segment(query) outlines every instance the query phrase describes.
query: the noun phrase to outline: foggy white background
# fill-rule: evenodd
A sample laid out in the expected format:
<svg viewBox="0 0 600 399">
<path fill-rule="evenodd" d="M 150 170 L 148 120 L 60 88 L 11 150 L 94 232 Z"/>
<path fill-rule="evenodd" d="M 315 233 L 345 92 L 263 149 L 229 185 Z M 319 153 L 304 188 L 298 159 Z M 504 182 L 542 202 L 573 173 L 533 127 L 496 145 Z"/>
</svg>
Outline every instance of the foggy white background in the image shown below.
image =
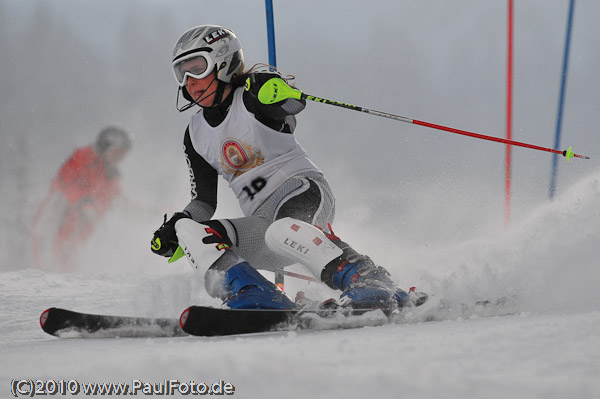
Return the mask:
<svg viewBox="0 0 600 399">
<path fill-rule="evenodd" d="M 203 290 L 202 273 L 194 273 L 183 260 L 170 265 L 150 252 L 149 242 L 164 213 L 181 210 L 189 200 L 188 173 L 181 146 L 190 111 L 181 115 L 175 108 L 176 85 L 169 66 L 172 47 L 182 31 L 199 24 L 221 24 L 234 30 L 243 43 L 247 66 L 268 60 L 264 1 L 72 0 L 0 0 L 0 385 L 0 396 L 6 396 L 11 378 L 76 378 L 84 382 L 124 382 L 137 377 L 153 383 L 167 378 L 233 382 L 240 397 L 362 398 L 367 397 L 598 398 L 600 302 L 598 256 L 600 237 L 600 169 L 598 165 L 600 104 L 599 1 L 576 1 L 561 148 L 591 156 L 590 160 L 559 161 L 558 194 L 553 202 L 547 200 L 552 154 L 521 148 L 513 148 L 512 215 L 509 230 L 504 223 L 504 145 L 446 133 L 314 103 L 298 116 L 297 138 L 328 177 L 338 200 L 335 233 L 388 269 L 402 287 L 415 285 L 438 298 L 459 303 L 516 293 L 521 311 L 512 316 L 397 325 L 343 331 L 278 333 L 247 337 L 110 340 L 59 340 L 40 331 L 38 315 L 49 306 L 106 314 L 176 317 L 190 304 L 220 305 Z M 503 0 L 295 0 L 274 0 L 278 65 L 284 74 L 295 74 L 297 86 L 307 93 L 487 135 L 505 137 L 507 1 Z M 76 147 L 90 144 L 103 126 L 115 123 L 125 126 L 135 138 L 132 152 L 122 165 L 124 200 L 103 220 L 83 252 L 77 273 L 61 274 L 34 270 L 27 231 L 57 169 Z M 513 139 L 546 147 L 553 146 L 568 6 L 568 0 L 515 0 L 514 114 Z M 239 217 L 238 205 L 223 183 L 217 217 Z M 325 296 L 321 286 L 287 279 L 285 288 L 292 297 L 298 289 Z"/>
<path fill-rule="evenodd" d="M 90 143 L 103 126 L 118 122 L 134 135 L 134 148 L 122 166 L 124 193 L 131 207 L 116 209 L 103 221 L 86 251 L 85 268 L 134 269 L 163 265 L 163 259 L 150 255 L 148 243 L 164 212 L 179 211 L 189 200 L 188 174 L 180 145 L 191 111 L 181 114 L 175 109 L 176 85 L 169 66 L 172 46 L 182 31 L 199 24 L 221 24 L 234 30 L 243 44 L 247 66 L 268 61 L 264 1 L 89 1 L 55 0 L 51 2 L 0 0 L 0 98 L 1 270 L 13 270 L 31 264 L 28 228 L 56 170 L 75 148 Z M 507 2 L 474 0 L 378 1 L 307 1 L 275 1 L 275 20 L 278 67 L 285 74 L 295 74 L 297 87 L 311 94 L 488 135 L 505 137 Z M 310 102 L 300 117 L 296 136 L 328 178 L 338 198 L 336 232 L 365 252 L 379 254 L 381 262 L 402 262 L 403 255 L 389 248 L 420 247 L 474 237 L 481 233 L 504 228 L 504 168 L 505 146 Z M 568 1 L 515 1 L 514 106 L 513 139 L 548 147 L 553 146 L 568 6 Z M 580 0 L 576 5 L 561 146 L 591 156 L 592 160 L 559 161 L 558 194 L 568 191 L 570 185 L 598 169 L 599 82 L 600 56 L 594 44 L 600 34 L 596 19 L 600 12 L 600 2 Z M 552 154 L 521 148 L 513 148 L 512 220 L 518 222 L 547 201 Z M 236 202 L 224 186 L 218 216 L 240 216 Z"/>
</svg>

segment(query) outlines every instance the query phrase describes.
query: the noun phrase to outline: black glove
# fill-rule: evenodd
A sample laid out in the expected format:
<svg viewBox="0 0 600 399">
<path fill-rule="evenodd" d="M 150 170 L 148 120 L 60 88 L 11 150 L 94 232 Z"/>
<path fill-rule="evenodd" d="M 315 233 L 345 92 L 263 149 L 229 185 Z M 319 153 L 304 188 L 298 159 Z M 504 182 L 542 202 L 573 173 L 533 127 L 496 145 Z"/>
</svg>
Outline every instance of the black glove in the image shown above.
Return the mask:
<svg viewBox="0 0 600 399">
<path fill-rule="evenodd" d="M 153 253 L 166 257 L 171 257 L 178 247 L 178 240 L 174 226 L 177 221 L 183 218 L 190 218 L 189 212 L 176 212 L 167 222 L 167 214 L 164 215 L 164 221 L 160 228 L 154 232 L 154 236 L 151 242 L 151 249 Z"/>
<path fill-rule="evenodd" d="M 259 98 L 259 93 L 262 87 L 272 78 L 281 78 L 279 74 L 270 72 L 258 72 L 250 75 L 246 82 L 244 94 L 244 104 L 249 111 L 255 114 L 259 114 L 276 121 L 282 121 L 286 116 L 295 115 L 302 111 L 306 105 L 306 100 L 302 99 L 289 98 L 273 103 L 266 104 L 261 102 Z M 279 82 L 281 84 L 288 84 Z"/>
<path fill-rule="evenodd" d="M 228 235 L 227 230 L 221 221 L 217 220 L 202 221 L 201 223 L 210 227 L 204 229 L 209 235 L 203 238 L 203 244 L 216 244 L 216 247 L 220 250 L 233 247 L 232 239 Z M 229 223 L 228 221 L 225 223 Z"/>
<path fill-rule="evenodd" d="M 258 101 L 258 94 L 262 86 L 269 80 L 273 78 L 280 78 L 279 74 L 272 72 L 257 72 L 250 75 L 245 83 L 245 92 L 249 94 Z"/>
</svg>

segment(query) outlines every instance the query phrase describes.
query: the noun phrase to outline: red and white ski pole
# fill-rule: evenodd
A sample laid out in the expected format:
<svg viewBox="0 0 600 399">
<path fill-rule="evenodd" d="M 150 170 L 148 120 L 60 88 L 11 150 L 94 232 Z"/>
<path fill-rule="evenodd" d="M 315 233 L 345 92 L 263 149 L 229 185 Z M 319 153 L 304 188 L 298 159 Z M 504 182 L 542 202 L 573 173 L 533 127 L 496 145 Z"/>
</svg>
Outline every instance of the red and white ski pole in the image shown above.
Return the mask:
<svg viewBox="0 0 600 399">
<path fill-rule="evenodd" d="M 565 150 L 559 150 L 506 139 L 467 131 L 445 126 L 397 115 L 323 98 L 303 93 L 299 90 L 292 88 L 283 80 L 279 78 L 272 78 L 263 85 L 259 91 L 258 98 L 264 104 L 272 104 L 289 98 L 302 99 L 324 104 L 332 105 L 377 116 L 426 127 L 480 139 L 498 142 L 510 145 L 523 147 L 562 155 L 566 158 L 567 162 L 574 157 L 576 158 L 589 159 L 588 156 L 573 153 L 572 146 Z M 247 82 L 247 89 L 249 89 L 249 82 Z"/>
<path fill-rule="evenodd" d="M 292 277 L 304 280 L 311 282 L 314 282 L 321 283 L 321 280 L 320 280 L 315 277 L 301 274 L 284 270 L 283 268 L 279 268 L 274 271 L 283 275 Z"/>
</svg>

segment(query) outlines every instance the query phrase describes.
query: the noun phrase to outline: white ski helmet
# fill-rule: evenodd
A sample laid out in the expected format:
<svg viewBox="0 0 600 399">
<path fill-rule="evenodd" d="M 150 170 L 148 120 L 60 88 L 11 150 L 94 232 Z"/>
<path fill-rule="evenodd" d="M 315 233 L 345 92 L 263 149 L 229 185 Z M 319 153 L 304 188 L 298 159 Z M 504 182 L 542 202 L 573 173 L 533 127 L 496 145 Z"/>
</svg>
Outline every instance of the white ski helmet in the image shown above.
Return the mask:
<svg viewBox="0 0 600 399">
<path fill-rule="evenodd" d="M 190 29 L 183 33 L 176 43 L 172 58 L 172 66 L 175 77 L 180 87 L 185 87 L 188 76 L 200 79 L 209 75 L 216 69 L 217 73 L 217 79 L 225 83 L 231 83 L 234 79 L 242 74 L 244 66 L 244 58 L 241 43 L 233 32 L 229 28 L 213 25 L 202 25 Z M 189 61 L 198 60 L 190 66 Z"/>
</svg>

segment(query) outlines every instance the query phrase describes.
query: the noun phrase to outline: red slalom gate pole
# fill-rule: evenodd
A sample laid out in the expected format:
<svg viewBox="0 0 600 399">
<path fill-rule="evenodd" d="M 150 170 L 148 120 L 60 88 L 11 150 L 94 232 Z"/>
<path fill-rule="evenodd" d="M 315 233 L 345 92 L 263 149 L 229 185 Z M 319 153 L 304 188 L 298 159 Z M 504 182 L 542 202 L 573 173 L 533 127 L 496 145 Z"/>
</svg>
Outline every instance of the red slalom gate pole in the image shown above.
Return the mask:
<svg viewBox="0 0 600 399">
<path fill-rule="evenodd" d="M 512 110 L 513 66 L 513 12 L 514 8 L 513 4 L 513 0 L 508 0 L 507 48 L 507 76 L 506 111 L 506 138 L 510 141 L 512 138 Z M 511 153 L 512 147 L 507 144 L 506 149 L 505 174 L 505 223 L 507 227 L 510 223 L 511 185 L 511 171 L 512 167 L 511 162 Z"/>
</svg>

